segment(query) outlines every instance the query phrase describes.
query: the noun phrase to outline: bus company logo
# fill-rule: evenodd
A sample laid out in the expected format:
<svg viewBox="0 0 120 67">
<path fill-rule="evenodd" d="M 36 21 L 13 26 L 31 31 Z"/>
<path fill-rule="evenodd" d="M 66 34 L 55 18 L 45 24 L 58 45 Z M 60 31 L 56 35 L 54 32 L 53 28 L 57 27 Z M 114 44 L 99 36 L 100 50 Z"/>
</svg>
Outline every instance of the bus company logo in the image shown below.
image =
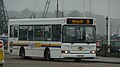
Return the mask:
<svg viewBox="0 0 120 67">
<path fill-rule="evenodd" d="M 79 50 L 81 51 L 83 48 L 82 46 L 79 46 L 78 49 Z"/>
</svg>

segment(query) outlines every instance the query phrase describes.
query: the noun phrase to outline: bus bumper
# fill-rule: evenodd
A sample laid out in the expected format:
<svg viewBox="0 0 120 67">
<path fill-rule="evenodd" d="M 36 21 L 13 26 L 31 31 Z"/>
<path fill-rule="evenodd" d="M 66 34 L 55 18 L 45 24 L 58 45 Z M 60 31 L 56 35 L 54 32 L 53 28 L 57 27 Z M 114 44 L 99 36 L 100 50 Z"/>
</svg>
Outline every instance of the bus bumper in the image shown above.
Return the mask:
<svg viewBox="0 0 120 67">
<path fill-rule="evenodd" d="M 62 53 L 61 58 L 76 58 L 87 59 L 91 59 L 96 58 L 96 54 L 63 54 Z"/>
</svg>

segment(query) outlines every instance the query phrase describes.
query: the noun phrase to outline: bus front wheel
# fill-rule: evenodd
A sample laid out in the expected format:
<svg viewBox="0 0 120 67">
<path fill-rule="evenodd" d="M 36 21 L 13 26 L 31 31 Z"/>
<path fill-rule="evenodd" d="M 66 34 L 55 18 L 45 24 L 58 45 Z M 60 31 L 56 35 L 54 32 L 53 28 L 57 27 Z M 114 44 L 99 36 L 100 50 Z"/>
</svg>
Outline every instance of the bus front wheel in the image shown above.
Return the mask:
<svg viewBox="0 0 120 67">
<path fill-rule="evenodd" d="M 44 55 L 45 60 L 49 61 L 50 59 L 50 50 L 48 49 L 46 49 Z"/>
<path fill-rule="evenodd" d="M 23 59 L 25 59 L 25 52 L 24 48 L 21 48 L 20 51 L 20 57 Z"/>
</svg>

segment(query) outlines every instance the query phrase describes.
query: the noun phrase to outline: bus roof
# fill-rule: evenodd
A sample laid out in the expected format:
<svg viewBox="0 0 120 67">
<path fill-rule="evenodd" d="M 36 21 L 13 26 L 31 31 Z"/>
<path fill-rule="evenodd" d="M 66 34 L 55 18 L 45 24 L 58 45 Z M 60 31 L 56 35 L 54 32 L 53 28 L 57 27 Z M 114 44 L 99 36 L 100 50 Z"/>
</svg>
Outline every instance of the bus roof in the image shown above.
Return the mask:
<svg viewBox="0 0 120 67">
<path fill-rule="evenodd" d="M 14 24 L 18 25 L 18 24 L 20 25 L 25 24 L 38 24 L 38 21 L 40 25 L 40 23 L 43 24 L 50 24 L 48 23 L 52 24 L 66 24 L 65 20 L 66 22 L 66 19 L 70 18 L 68 19 L 94 19 L 96 18 L 84 17 L 66 17 L 64 18 L 38 18 L 32 19 L 28 18 L 24 19 L 10 19 L 9 21 L 9 25 L 16 25 Z M 28 22 L 29 22 L 30 23 L 28 23 Z M 56 23 L 56 22 L 57 22 L 58 23 Z"/>
<path fill-rule="evenodd" d="M 62 18 L 37 18 L 29 19 L 31 18 L 19 19 L 11 19 L 8 21 L 31 21 L 44 20 L 63 20 L 68 18 L 72 18 L 85 19 L 94 19 L 96 18 L 84 17 L 66 17 Z"/>
</svg>

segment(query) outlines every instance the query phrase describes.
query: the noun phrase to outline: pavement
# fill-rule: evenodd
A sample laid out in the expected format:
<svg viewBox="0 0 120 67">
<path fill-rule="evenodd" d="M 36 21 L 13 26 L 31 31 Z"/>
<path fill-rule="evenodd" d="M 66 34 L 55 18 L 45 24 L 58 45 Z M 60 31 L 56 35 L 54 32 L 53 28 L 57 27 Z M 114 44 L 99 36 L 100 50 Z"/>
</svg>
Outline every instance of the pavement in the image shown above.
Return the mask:
<svg viewBox="0 0 120 67">
<path fill-rule="evenodd" d="M 96 62 L 107 63 L 111 63 L 120 64 L 120 58 L 114 57 L 104 57 L 98 56 L 94 59 L 83 59 L 83 61 L 89 61 Z"/>
</svg>

